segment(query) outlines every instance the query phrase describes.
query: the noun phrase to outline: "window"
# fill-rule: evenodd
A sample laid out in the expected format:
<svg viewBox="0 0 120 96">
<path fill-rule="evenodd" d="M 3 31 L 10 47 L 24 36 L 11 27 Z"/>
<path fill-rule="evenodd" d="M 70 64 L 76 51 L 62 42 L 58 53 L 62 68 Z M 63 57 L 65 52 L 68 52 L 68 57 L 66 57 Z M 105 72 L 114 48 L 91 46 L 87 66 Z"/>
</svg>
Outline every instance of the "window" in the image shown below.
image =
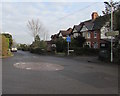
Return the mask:
<svg viewBox="0 0 120 96">
<path fill-rule="evenodd" d="M 90 49 L 91 47 L 91 42 L 86 42 L 86 43 L 89 47 Z"/>
<path fill-rule="evenodd" d="M 93 46 L 94 48 L 98 48 L 98 43 L 96 42 L 94 42 Z"/>
<path fill-rule="evenodd" d="M 74 37 L 78 37 L 79 35 L 79 33 L 74 33 L 73 35 Z"/>
<path fill-rule="evenodd" d="M 97 32 L 94 32 L 94 38 L 97 38 Z"/>
<path fill-rule="evenodd" d="M 90 32 L 88 32 L 87 37 L 88 38 L 90 38 Z"/>
<path fill-rule="evenodd" d="M 83 31 L 82 36 L 85 37 L 85 33 Z"/>
</svg>

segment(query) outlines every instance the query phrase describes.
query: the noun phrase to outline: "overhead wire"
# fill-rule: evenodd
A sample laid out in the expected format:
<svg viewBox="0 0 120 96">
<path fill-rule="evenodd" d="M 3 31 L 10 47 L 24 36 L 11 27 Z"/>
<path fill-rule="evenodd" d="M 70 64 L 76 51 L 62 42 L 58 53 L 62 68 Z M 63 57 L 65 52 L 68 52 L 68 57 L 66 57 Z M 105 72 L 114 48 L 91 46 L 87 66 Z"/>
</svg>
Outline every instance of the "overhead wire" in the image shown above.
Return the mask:
<svg viewBox="0 0 120 96">
<path fill-rule="evenodd" d="M 65 16 L 61 17 L 58 19 L 52 22 L 52 24 L 56 23 L 57 21 L 62 20 L 67 17 L 71 17 L 69 16 L 77 14 L 77 12 L 80 12 L 88 8 L 97 3 L 99 2 L 95 2 L 91 4 L 82 8 L 78 10 L 68 14 Z"/>
</svg>

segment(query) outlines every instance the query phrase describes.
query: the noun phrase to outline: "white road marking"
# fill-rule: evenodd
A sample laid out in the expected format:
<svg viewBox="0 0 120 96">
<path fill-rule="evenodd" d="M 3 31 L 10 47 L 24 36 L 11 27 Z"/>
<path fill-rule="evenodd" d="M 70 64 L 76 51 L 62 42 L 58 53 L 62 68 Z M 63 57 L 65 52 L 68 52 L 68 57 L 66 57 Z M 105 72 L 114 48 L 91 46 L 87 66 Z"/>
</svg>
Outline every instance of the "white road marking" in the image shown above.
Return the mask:
<svg viewBox="0 0 120 96">
<path fill-rule="evenodd" d="M 27 70 L 31 70 L 31 68 L 26 68 Z"/>
<path fill-rule="evenodd" d="M 21 63 L 16 63 L 16 65 L 20 64 Z"/>
</svg>

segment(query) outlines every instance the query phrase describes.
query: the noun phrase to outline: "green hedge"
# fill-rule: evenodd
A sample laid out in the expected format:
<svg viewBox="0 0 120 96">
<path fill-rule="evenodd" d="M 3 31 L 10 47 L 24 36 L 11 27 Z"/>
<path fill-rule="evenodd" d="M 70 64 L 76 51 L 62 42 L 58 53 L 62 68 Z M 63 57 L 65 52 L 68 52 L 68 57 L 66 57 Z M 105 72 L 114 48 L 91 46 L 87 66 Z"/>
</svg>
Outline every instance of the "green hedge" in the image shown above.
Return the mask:
<svg viewBox="0 0 120 96">
<path fill-rule="evenodd" d="M 30 52 L 33 53 L 40 54 L 44 54 L 42 55 L 46 54 L 46 50 L 45 50 L 41 48 L 35 48 L 33 49 L 34 48 L 30 49 Z"/>
<path fill-rule="evenodd" d="M 109 50 L 101 49 L 99 52 L 99 59 L 102 61 L 109 62 L 110 60 L 110 51 Z"/>
<path fill-rule="evenodd" d="M 71 48 L 75 51 L 71 54 L 78 55 L 98 55 L 99 51 L 99 49 L 87 48 Z"/>
</svg>

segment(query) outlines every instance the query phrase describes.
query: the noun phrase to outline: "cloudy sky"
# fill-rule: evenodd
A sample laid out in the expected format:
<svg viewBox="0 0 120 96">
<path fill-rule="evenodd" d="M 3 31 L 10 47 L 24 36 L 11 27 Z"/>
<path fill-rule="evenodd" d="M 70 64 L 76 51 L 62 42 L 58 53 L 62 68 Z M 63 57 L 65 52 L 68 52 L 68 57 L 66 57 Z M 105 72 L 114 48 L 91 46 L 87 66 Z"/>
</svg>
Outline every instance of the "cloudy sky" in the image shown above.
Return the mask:
<svg viewBox="0 0 120 96">
<path fill-rule="evenodd" d="M 93 2 L 73 2 L 67 2 L 67 0 L 63 0 L 58 2 L 52 1 L 48 2 L 48 0 L 45 1 L 47 2 L 39 2 L 36 0 L 31 0 L 31 2 L 27 0 L 23 2 L 23 1 L 18 2 L 18 0 L 13 0 L 13 2 L 12 2 L 9 0 L 3 0 L 2 3 L 2 11 L 0 14 L 2 13 L 2 31 L 5 32 L 10 32 L 17 43 L 25 43 L 29 44 L 31 43 L 33 39 L 31 35 L 29 33 L 29 29 L 28 31 L 27 24 L 28 20 L 35 19 L 39 19 L 42 23 L 46 29 L 47 33 L 47 40 L 50 40 L 50 37 L 51 35 L 59 32 L 59 30 L 63 29 L 67 30 L 70 26 L 71 28 L 75 25 L 78 24 L 83 21 L 91 19 L 91 13 L 95 11 L 98 12 L 99 15 L 102 15 L 102 10 L 104 10 L 104 3 L 102 2 L 94 2 L 98 0 L 93 0 Z M 44 39 L 42 35 L 41 34 L 41 39 Z"/>
</svg>

